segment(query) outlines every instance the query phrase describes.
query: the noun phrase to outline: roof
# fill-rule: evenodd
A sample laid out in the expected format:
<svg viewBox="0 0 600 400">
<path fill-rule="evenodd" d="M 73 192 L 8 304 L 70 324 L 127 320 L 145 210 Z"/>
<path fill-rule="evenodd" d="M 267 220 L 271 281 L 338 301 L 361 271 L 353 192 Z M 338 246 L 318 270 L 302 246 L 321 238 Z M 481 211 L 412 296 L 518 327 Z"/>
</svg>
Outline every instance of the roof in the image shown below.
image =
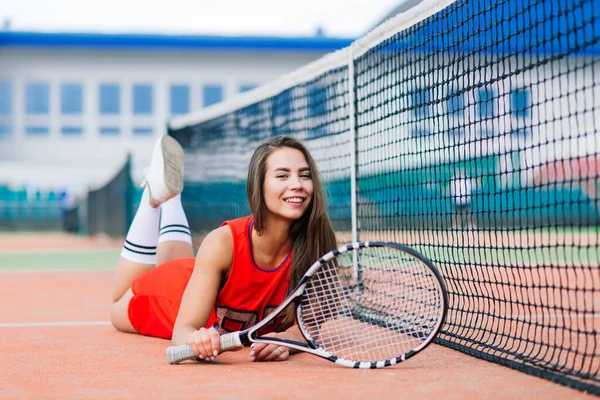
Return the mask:
<svg viewBox="0 0 600 400">
<path fill-rule="evenodd" d="M 99 49 L 180 50 L 229 51 L 258 51 L 281 52 L 289 51 L 300 52 L 331 52 L 350 45 L 354 39 L 346 38 L 337 38 L 321 36 L 307 37 L 244 36 L 218 36 L 139 34 L 78 33 L 63 33 L 16 31 L 0 31 L 0 47 L 27 48 L 66 48 L 70 49 L 85 48 Z"/>
</svg>

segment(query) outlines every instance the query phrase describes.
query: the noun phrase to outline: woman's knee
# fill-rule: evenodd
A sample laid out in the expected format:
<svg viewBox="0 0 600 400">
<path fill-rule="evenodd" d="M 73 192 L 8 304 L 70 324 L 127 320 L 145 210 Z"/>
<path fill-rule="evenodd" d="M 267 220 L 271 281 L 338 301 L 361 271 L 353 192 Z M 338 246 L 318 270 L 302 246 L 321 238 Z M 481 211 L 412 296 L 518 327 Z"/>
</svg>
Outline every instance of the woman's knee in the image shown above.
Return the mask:
<svg viewBox="0 0 600 400">
<path fill-rule="evenodd" d="M 183 241 L 165 241 L 160 243 L 157 248 L 157 265 L 159 265 L 175 259 L 186 258 L 194 258 L 194 253 L 193 248 L 191 244 Z"/>
<path fill-rule="evenodd" d="M 130 299 L 134 296 L 130 288 L 125 293 L 120 299 L 114 302 L 111 306 L 111 322 L 114 327 L 118 330 L 125 332 L 132 333 L 137 333 L 130 321 L 128 311 Z"/>
<path fill-rule="evenodd" d="M 124 297 L 127 291 L 131 287 L 134 280 L 155 268 L 155 264 L 141 264 L 130 261 L 121 257 L 117 266 L 113 292 L 113 302 L 116 302 L 123 297 Z"/>
</svg>

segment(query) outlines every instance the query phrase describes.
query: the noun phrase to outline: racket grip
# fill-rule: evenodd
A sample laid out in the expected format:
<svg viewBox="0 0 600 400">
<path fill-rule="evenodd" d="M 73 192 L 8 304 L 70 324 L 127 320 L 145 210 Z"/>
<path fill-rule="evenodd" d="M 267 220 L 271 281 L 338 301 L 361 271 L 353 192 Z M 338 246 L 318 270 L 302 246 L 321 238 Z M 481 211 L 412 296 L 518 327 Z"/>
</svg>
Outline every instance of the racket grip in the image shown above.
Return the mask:
<svg viewBox="0 0 600 400">
<path fill-rule="evenodd" d="M 185 344 L 178 346 L 169 346 L 166 351 L 167 357 L 169 364 L 178 364 L 184 361 L 191 360 L 195 360 L 198 358 L 189 345 Z M 220 336 L 220 352 L 224 352 L 238 348 L 243 347 L 243 345 L 237 332 L 230 333 Z"/>
<path fill-rule="evenodd" d="M 233 333 L 228 333 L 220 336 L 220 352 L 223 352 L 243 347 L 240 337 L 238 332 L 231 332 Z"/>
<path fill-rule="evenodd" d="M 189 345 L 185 344 L 186 345 L 174 346 L 169 346 L 166 351 L 167 357 L 169 364 L 178 364 L 184 361 L 189 360 L 196 359 L 197 357 L 195 353 L 194 353 Z"/>
</svg>

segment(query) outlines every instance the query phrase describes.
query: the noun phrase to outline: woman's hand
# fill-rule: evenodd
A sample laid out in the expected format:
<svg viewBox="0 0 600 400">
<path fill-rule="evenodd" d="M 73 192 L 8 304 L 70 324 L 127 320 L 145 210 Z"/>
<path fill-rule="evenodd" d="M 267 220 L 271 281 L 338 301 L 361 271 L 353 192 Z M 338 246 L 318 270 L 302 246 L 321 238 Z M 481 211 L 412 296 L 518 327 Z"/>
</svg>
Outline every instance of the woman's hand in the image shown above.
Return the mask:
<svg viewBox="0 0 600 400">
<path fill-rule="evenodd" d="M 208 329 L 204 328 L 194 331 L 188 339 L 187 343 L 199 359 L 207 361 L 214 361 L 220 350 L 219 337 L 219 331 L 212 327 Z"/>
<path fill-rule="evenodd" d="M 253 343 L 251 346 L 251 350 L 250 355 L 252 361 L 283 361 L 287 360 L 290 354 L 290 349 L 282 345 L 277 345 L 262 343 Z M 280 337 L 280 334 L 274 333 L 264 335 L 267 337 Z"/>
</svg>

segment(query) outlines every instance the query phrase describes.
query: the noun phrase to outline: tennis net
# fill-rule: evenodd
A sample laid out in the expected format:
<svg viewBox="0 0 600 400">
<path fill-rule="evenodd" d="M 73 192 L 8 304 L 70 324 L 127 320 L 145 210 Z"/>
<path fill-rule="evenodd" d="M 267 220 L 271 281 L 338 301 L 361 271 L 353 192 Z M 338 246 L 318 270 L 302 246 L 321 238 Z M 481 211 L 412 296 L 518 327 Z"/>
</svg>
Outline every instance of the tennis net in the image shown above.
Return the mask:
<svg viewBox="0 0 600 400">
<path fill-rule="evenodd" d="M 169 121 L 169 131 L 186 149 L 184 205 L 193 230 L 200 233 L 216 228 L 223 220 L 249 214 L 245 190 L 246 169 L 253 149 L 268 137 L 285 134 L 303 139 L 316 159 L 328 194 L 329 214 L 341 240 L 392 240 L 414 247 L 433 261 L 442 273 L 449 291 L 450 311 L 438 343 L 472 355 L 591 393 L 600 394 L 600 359 L 598 351 L 600 320 L 600 138 L 600 8 L 595 0 L 485 0 L 426 1 L 386 22 L 351 45 L 264 86 L 204 110 Z"/>
</svg>

